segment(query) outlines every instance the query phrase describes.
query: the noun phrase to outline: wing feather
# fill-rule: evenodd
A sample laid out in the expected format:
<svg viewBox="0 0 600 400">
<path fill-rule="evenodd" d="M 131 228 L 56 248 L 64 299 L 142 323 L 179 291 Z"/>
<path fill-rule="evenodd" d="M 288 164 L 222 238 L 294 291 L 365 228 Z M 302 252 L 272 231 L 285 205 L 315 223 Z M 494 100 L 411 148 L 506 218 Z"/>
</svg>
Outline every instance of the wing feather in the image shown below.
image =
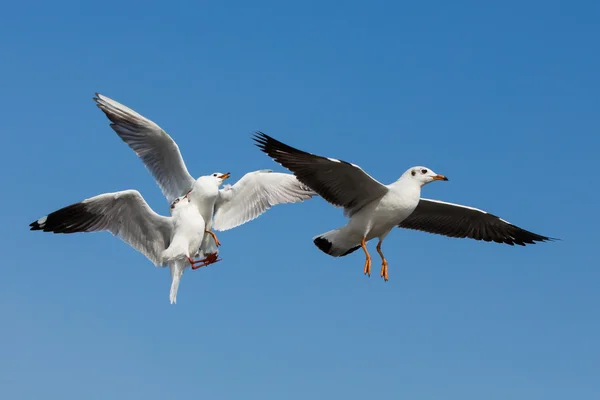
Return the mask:
<svg viewBox="0 0 600 400">
<path fill-rule="evenodd" d="M 298 180 L 309 187 L 331 204 L 343 207 L 346 215 L 351 216 L 371 202 L 384 196 L 387 192 L 388 188 L 373 178 L 358 166 L 338 159 L 328 158 L 308 153 L 285 144 L 261 132 L 257 132 L 253 139 L 261 150 L 280 164 L 294 173 Z"/>
<path fill-rule="evenodd" d="M 399 227 L 409 229 L 418 230 L 430 233 L 459 238 L 468 238 L 490 242 L 503 243 L 510 245 L 519 245 L 523 246 L 537 242 L 544 242 L 554 239 L 527 231 L 485 211 L 467 206 L 428 199 L 421 199 L 413 213 L 399 224 Z"/>
<path fill-rule="evenodd" d="M 274 205 L 299 202 L 309 199 L 315 194 L 312 190 L 302 183 L 292 174 L 271 172 L 271 170 L 260 170 L 245 174 L 235 185 L 220 190 L 215 206 L 213 228 L 221 231 L 231 229 L 256 218 L 265 212 Z"/>
<path fill-rule="evenodd" d="M 107 193 L 92 197 L 53 212 L 31 223 L 30 230 L 67 234 L 81 232 L 87 232 L 108 231 L 122 240 L 143 254 L 156 265 L 162 265 L 161 253 L 169 246 L 173 228 L 171 218 L 159 215 L 152 210 L 137 190 L 127 190 L 113 193 Z"/>
<path fill-rule="evenodd" d="M 94 100 L 111 122 L 110 126 L 119 136 L 138 156 L 149 170 L 164 194 L 170 203 L 190 189 L 195 181 L 188 171 L 177 144 L 160 126 L 131 109 L 103 95 L 96 93 Z"/>
</svg>

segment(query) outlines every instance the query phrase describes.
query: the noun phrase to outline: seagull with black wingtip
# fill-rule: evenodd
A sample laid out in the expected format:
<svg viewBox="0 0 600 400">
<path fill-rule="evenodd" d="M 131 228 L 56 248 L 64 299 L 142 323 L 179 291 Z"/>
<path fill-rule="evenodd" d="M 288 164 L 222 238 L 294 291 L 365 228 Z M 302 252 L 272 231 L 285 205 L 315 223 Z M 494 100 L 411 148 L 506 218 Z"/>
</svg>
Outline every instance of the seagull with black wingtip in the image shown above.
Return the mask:
<svg viewBox="0 0 600 400">
<path fill-rule="evenodd" d="M 436 173 L 429 168 L 420 166 L 409 168 L 393 183 L 385 185 L 374 179 L 357 165 L 337 159 L 319 156 L 291 147 L 261 132 L 255 132 L 254 141 L 262 151 L 293 173 L 302 182 L 334 206 L 343 207 L 345 216 L 350 219 L 345 226 L 319 235 L 313 238 L 315 245 L 326 254 L 336 257 L 345 256 L 362 247 L 366 257 L 364 273 L 370 276 L 371 266 L 371 257 L 365 244 L 374 237 L 379 239 L 376 249 L 382 260 L 381 277 L 388 281 L 388 263 L 381 249 L 382 242 L 395 226 L 453 237 L 467 238 L 523 246 L 553 239 L 524 230 L 496 216 L 472 207 L 421 198 L 421 188 L 431 182 L 449 180 L 444 176 Z"/>
</svg>

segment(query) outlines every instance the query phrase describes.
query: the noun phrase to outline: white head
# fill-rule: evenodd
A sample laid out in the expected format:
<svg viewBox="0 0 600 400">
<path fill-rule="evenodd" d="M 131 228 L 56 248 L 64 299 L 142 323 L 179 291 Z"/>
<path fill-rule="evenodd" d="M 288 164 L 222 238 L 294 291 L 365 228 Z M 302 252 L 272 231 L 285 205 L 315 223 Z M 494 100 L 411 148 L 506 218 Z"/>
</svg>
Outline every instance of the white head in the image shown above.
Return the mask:
<svg viewBox="0 0 600 400">
<path fill-rule="evenodd" d="M 177 198 L 171 203 L 170 208 L 171 215 L 179 210 L 183 209 L 184 207 L 190 203 L 189 194 L 191 190 L 185 196 L 181 196 Z"/>
<path fill-rule="evenodd" d="M 189 199 L 184 196 L 181 196 L 177 198 L 171 203 L 171 214 L 182 208 L 183 205 L 189 203 Z"/>
<path fill-rule="evenodd" d="M 209 182 L 214 183 L 215 186 L 218 187 L 222 184 L 224 180 L 230 177 L 230 173 L 229 172 L 225 173 L 215 172 L 209 175 L 201 176 L 201 177 L 197 179 L 200 180 L 204 182 Z"/>
<path fill-rule="evenodd" d="M 418 183 L 421 187 L 431 182 L 438 180 L 448 181 L 447 177 L 438 174 L 426 167 L 420 166 L 416 166 L 409 169 L 403 174 L 402 178 L 409 179 Z"/>
</svg>

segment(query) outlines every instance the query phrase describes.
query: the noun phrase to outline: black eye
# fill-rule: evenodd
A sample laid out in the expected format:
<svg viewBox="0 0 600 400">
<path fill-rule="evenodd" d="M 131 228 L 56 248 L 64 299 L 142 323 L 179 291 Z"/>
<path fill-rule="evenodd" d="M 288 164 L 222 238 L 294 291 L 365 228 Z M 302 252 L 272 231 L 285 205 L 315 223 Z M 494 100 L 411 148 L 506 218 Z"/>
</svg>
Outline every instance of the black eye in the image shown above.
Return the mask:
<svg viewBox="0 0 600 400">
<path fill-rule="evenodd" d="M 411 170 L 411 175 L 414 176 L 415 176 L 416 172 L 413 170 L 412 172 Z"/>
<path fill-rule="evenodd" d="M 423 174 L 427 174 L 428 170 L 427 172 L 427 169 L 422 169 L 421 172 Z"/>
</svg>

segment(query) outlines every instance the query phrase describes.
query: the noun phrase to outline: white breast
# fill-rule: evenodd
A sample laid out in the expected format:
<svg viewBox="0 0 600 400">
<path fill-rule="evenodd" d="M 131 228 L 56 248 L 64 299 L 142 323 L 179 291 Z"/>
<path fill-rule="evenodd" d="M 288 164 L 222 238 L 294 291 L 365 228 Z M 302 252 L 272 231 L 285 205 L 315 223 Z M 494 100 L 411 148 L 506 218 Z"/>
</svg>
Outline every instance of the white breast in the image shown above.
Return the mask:
<svg viewBox="0 0 600 400">
<path fill-rule="evenodd" d="M 188 248 L 190 255 L 194 254 L 200 246 L 205 232 L 205 222 L 202 216 L 194 205 L 190 203 L 190 205 L 179 210 L 173 215 L 174 219 L 174 236 L 172 239 L 173 243 L 178 243 Z"/>
<path fill-rule="evenodd" d="M 192 201 L 197 207 L 205 222 L 211 226 L 214 209 L 214 205 L 217 199 L 219 188 L 213 184 L 208 184 L 198 179 L 194 184 L 193 189 L 189 196 Z"/>
<path fill-rule="evenodd" d="M 391 188 L 391 190 L 377 203 L 372 206 L 362 217 L 366 219 L 365 223 L 370 227 L 367 236 L 368 239 L 380 236 L 387 233 L 412 213 L 418 204 L 420 196 L 420 190 L 410 190 L 413 188 Z"/>
</svg>

